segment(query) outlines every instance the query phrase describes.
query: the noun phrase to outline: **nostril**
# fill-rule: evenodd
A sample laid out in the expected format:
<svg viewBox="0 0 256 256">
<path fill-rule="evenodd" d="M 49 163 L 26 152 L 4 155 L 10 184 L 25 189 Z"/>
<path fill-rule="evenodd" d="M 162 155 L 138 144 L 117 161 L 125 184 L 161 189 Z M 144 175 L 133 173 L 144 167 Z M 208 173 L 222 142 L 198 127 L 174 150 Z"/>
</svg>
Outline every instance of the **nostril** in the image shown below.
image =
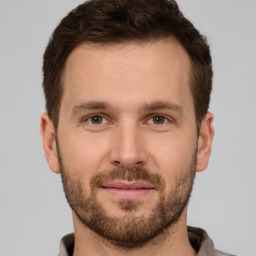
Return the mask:
<svg viewBox="0 0 256 256">
<path fill-rule="evenodd" d="M 139 166 L 143 165 L 143 161 L 137 161 L 139 162 L 135 162 L 137 163 L 134 165 Z"/>
<path fill-rule="evenodd" d="M 144 162 L 142 161 L 138 161 L 134 163 L 128 163 L 130 164 L 126 163 L 122 163 L 121 161 L 116 160 L 112 162 L 113 165 L 120 168 L 120 167 L 125 168 L 141 167 L 142 166 Z"/>
<path fill-rule="evenodd" d="M 119 161 L 115 161 L 112 163 L 116 166 L 121 167 L 121 163 Z"/>
</svg>

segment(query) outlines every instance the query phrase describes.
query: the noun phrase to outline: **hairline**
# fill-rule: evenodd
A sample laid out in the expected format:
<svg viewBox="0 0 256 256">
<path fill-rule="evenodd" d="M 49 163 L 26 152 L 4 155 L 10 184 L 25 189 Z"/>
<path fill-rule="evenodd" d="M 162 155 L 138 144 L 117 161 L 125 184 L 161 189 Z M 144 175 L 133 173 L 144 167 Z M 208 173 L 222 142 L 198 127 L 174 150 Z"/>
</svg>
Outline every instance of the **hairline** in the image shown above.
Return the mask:
<svg viewBox="0 0 256 256">
<path fill-rule="evenodd" d="M 191 57 L 189 53 L 180 41 L 173 35 L 169 35 L 165 36 L 162 36 L 143 39 L 132 39 L 109 42 L 93 42 L 90 40 L 84 40 L 76 45 L 68 54 L 62 67 L 59 74 L 58 83 L 60 90 L 58 101 L 58 106 L 54 112 L 51 118 L 54 124 L 55 129 L 57 132 L 58 127 L 60 110 L 64 91 L 63 78 L 67 61 L 70 56 L 74 50 L 83 45 L 91 46 L 101 48 L 105 47 L 118 46 L 118 45 L 123 46 L 133 43 L 139 45 L 144 45 L 153 44 L 165 39 L 169 39 L 170 40 L 175 41 L 181 46 L 188 56 L 190 61 L 189 78 L 189 87 L 193 102 L 194 111 L 195 115 L 195 120 L 197 128 L 197 132 L 199 133 L 201 121 L 203 117 L 199 120 L 196 109 L 196 101 L 193 89 L 195 85 L 196 80 L 195 73 L 195 68 L 192 67 L 198 64 L 196 64 Z"/>
</svg>

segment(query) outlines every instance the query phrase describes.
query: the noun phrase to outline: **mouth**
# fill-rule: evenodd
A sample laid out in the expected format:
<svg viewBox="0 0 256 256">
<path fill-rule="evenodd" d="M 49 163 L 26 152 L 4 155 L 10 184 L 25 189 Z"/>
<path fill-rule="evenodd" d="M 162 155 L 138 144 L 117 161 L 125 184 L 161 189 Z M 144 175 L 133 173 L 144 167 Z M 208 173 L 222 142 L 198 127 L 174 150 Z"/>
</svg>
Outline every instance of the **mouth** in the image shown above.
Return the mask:
<svg viewBox="0 0 256 256">
<path fill-rule="evenodd" d="M 119 181 L 115 181 L 107 184 L 101 187 L 103 189 L 107 192 L 114 196 L 118 197 L 121 199 L 128 199 L 130 200 L 135 199 L 139 199 L 139 198 L 147 195 L 151 192 L 155 190 L 154 186 L 146 182 L 139 181 L 133 182 Z"/>
</svg>

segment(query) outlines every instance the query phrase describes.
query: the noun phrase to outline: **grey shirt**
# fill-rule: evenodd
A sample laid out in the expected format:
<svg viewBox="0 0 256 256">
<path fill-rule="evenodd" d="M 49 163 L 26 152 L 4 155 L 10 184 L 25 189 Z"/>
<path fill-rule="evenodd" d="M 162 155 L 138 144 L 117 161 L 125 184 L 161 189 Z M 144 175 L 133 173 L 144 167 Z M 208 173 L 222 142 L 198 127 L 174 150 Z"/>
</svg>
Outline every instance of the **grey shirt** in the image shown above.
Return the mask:
<svg viewBox="0 0 256 256">
<path fill-rule="evenodd" d="M 233 256 L 230 254 L 224 253 L 215 249 L 212 241 L 208 236 L 206 232 L 202 229 L 188 226 L 188 235 L 190 242 L 192 246 L 198 254 L 196 255 L 199 256 Z M 71 256 L 73 255 L 74 243 L 74 234 L 69 234 L 62 238 L 60 245 L 59 256 Z"/>
</svg>

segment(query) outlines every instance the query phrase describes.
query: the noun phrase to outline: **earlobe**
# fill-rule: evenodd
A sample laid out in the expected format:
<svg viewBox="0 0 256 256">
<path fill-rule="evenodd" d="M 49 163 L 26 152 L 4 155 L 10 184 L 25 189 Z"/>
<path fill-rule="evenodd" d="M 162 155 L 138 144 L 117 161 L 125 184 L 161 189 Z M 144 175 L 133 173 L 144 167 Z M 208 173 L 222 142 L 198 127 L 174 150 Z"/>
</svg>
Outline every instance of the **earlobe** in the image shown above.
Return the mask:
<svg viewBox="0 0 256 256">
<path fill-rule="evenodd" d="M 197 161 L 196 171 L 199 172 L 204 170 L 207 168 L 209 159 L 211 152 L 211 148 L 214 135 L 213 122 L 213 116 L 212 114 L 208 112 L 205 116 L 201 123 L 200 132 L 198 140 L 198 144 Z"/>
<path fill-rule="evenodd" d="M 56 145 L 55 135 L 55 131 L 53 123 L 47 113 L 43 113 L 41 116 L 41 120 L 40 127 L 42 142 L 45 156 L 48 163 L 49 167 L 53 172 L 58 173 L 60 172 L 59 167 L 58 157 Z"/>
</svg>

